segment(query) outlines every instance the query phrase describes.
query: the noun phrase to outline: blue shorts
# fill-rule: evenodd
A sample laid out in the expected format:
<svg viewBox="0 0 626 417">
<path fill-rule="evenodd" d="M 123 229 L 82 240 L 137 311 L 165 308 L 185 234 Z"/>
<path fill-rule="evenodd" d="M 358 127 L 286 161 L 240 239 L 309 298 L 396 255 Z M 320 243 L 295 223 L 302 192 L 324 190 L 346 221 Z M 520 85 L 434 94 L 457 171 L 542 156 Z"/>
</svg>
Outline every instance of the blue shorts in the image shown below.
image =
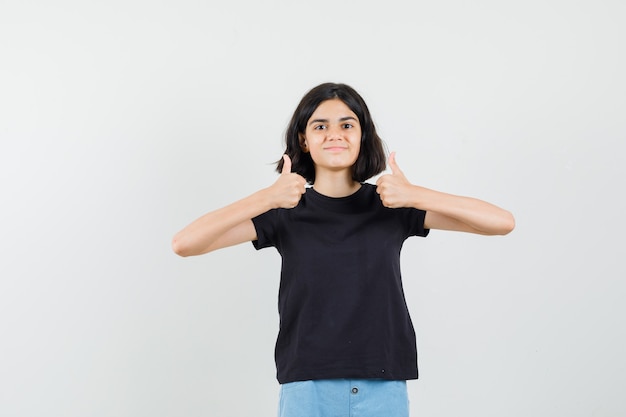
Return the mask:
<svg viewBox="0 0 626 417">
<path fill-rule="evenodd" d="M 375 379 L 332 379 L 328 380 L 300 381 L 281 385 L 278 417 L 409 417 L 409 405 L 406 381 L 394 381 Z"/>
</svg>

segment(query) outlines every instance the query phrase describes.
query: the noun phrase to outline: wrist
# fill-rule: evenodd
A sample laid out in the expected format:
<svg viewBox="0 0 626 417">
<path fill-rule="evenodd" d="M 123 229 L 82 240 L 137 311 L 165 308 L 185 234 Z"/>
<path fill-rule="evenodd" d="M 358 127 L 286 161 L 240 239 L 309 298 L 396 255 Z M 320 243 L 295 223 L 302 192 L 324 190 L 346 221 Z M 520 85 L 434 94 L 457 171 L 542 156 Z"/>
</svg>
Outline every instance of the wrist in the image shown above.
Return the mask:
<svg viewBox="0 0 626 417">
<path fill-rule="evenodd" d="M 272 186 L 259 190 L 256 194 L 259 206 L 265 211 L 272 209 L 278 208 L 278 204 L 274 199 L 275 194 L 272 190 Z"/>
<path fill-rule="evenodd" d="M 409 201 L 409 206 L 415 208 L 423 210 L 431 210 L 436 197 L 437 192 L 430 189 L 424 187 L 410 184 Z"/>
</svg>

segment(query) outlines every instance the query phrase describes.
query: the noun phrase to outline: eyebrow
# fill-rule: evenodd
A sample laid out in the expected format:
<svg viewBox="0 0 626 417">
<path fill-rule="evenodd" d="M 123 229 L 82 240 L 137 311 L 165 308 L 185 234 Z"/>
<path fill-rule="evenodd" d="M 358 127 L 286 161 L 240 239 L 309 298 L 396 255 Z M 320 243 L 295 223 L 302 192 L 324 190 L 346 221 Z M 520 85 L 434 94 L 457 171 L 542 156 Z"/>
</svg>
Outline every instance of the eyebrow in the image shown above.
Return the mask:
<svg viewBox="0 0 626 417">
<path fill-rule="evenodd" d="M 327 123 L 330 121 L 327 119 L 313 119 L 315 120 L 311 120 L 308 124 L 309 125 L 316 123 Z M 358 122 L 358 121 L 359 120 L 352 116 L 346 116 L 339 119 L 339 122 L 343 122 L 345 121 L 352 120 Z"/>
</svg>

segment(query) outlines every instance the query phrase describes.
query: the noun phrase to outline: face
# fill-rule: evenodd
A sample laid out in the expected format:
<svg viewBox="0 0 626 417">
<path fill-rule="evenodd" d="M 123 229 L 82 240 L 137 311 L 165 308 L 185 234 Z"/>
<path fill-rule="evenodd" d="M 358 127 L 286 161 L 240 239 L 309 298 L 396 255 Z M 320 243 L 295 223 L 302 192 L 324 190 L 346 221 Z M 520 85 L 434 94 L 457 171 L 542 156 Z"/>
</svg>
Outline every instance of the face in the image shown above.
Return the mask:
<svg viewBox="0 0 626 417">
<path fill-rule="evenodd" d="M 361 137 L 361 127 L 357 116 L 341 99 L 332 99 L 321 102 L 307 122 L 305 133 L 300 139 L 301 146 L 304 152 L 309 152 L 315 165 L 316 177 L 323 170 L 337 171 L 344 170 L 351 173 L 351 168 L 357 160 L 360 151 Z"/>
</svg>

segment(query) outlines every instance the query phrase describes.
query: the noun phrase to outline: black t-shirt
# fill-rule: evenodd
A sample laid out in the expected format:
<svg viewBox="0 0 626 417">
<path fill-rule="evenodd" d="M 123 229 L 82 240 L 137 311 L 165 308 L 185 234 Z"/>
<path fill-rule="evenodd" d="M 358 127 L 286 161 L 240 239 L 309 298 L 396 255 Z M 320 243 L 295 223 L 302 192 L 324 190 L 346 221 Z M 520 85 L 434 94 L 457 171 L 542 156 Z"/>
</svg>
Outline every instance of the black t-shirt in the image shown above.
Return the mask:
<svg viewBox="0 0 626 417">
<path fill-rule="evenodd" d="M 404 241 L 411 235 L 426 236 L 430 230 L 424 228 L 425 211 L 411 208 L 390 209 L 383 206 L 373 184 L 364 183 L 355 194 L 341 198 L 329 198 L 309 187 L 296 208 L 271 210 L 253 219 L 258 239 L 252 243 L 258 249 L 274 246 L 282 256 L 282 268 L 278 302 L 280 325 L 275 354 L 278 382 L 283 383 L 301 380 L 343 378 L 375 378 L 405 380 L 418 378 L 415 334 L 405 301 L 400 272 L 400 252 Z"/>
</svg>

